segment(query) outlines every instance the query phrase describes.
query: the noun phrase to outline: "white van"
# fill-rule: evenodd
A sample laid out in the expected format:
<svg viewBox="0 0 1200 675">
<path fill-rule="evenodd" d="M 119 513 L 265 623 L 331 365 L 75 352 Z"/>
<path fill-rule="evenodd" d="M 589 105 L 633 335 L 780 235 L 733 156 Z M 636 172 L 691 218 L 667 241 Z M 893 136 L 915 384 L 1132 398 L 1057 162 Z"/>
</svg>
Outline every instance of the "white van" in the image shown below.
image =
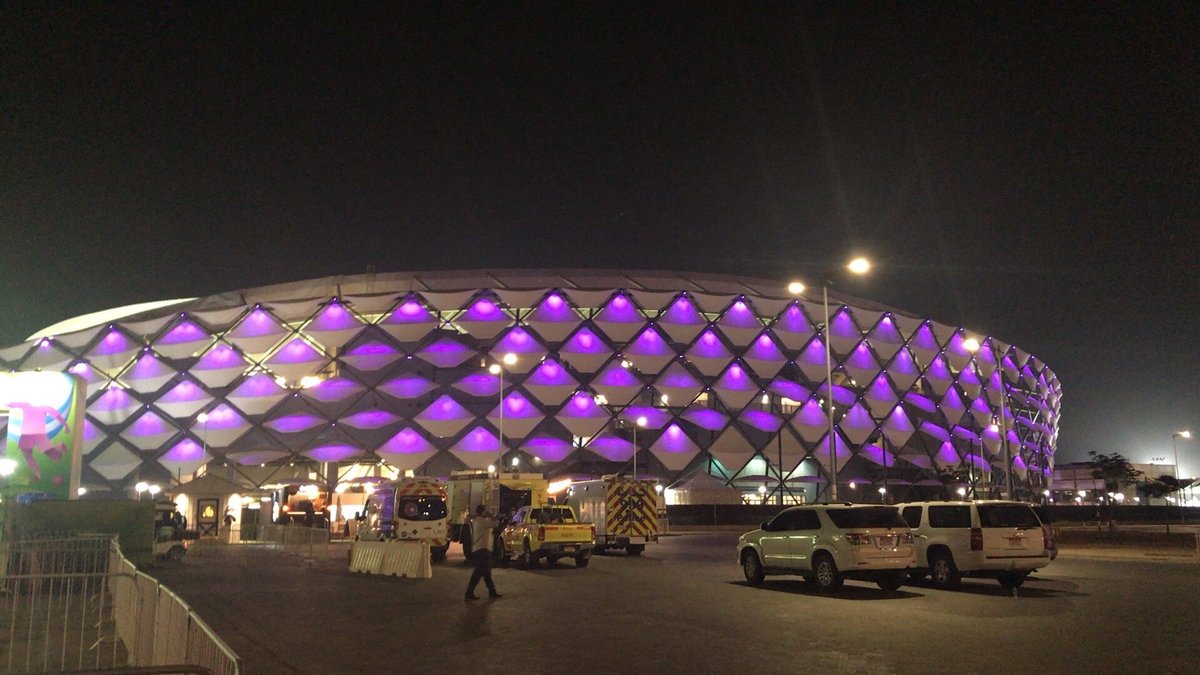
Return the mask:
<svg viewBox="0 0 1200 675">
<path fill-rule="evenodd" d="M 368 498 L 363 513 L 358 517 L 360 524 L 356 538 L 364 541 L 409 540 L 424 540 L 429 542 L 432 560 L 444 559 L 448 545 L 448 530 L 449 524 L 445 484 L 433 478 L 421 477 L 411 477 L 379 484 Z"/>
<path fill-rule="evenodd" d="M 996 578 L 1004 588 L 1019 588 L 1030 573 L 1047 565 L 1051 560 L 1045 533 L 1040 520 L 1031 505 L 1015 501 L 988 500 L 984 501 L 913 502 L 895 505 L 902 517 L 912 530 L 917 551 L 917 570 L 909 575 L 918 578 L 930 575 L 935 586 L 945 588 L 956 587 L 963 576 Z"/>
</svg>

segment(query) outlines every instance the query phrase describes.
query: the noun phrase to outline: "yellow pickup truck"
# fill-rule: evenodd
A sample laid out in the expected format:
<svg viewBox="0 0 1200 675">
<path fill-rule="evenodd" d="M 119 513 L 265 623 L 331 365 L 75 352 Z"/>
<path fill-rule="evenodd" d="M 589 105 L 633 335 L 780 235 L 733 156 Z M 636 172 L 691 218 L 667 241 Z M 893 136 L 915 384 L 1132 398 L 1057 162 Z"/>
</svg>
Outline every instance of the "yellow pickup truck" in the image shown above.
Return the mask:
<svg viewBox="0 0 1200 675">
<path fill-rule="evenodd" d="M 552 566 L 556 560 L 563 557 L 573 557 L 578 568 L 587 568 L 595 541 L 595 526 L 590 523 L 581 523 L 570 506 L 558 504 L 543 504 L 522 507 L 503 525 L 497 549 L 497 556 L 502 563 L 514 556 L 524 567 L 533 567 L 544 557 Z"/>
</svg>

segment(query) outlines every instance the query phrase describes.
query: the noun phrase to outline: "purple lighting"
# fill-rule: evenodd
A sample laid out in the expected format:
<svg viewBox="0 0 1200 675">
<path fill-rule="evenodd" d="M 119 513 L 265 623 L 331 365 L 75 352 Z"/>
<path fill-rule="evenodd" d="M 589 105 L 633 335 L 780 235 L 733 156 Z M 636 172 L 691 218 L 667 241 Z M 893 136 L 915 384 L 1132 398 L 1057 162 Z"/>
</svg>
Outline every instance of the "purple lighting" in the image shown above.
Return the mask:
<svg viewBox="0 0 1200 675">
<path fill-rule="evenodd" d="M 597 316 L 596 320 L 601 322 L 622 323 L 632 323 L 639 322 L 644 320 L 634 305 L 624 294 L 617 293 Z"/>
<path fill-rule="evenodd" d="M 301 338 L 295 338 L 290 341 L 273 356 L 271 357 L 270 362 L 274 363 L 289 364 L 296 364 L 313 362 L 325 358 L 311 346 Z"/>
<path fill-rule="evenodd" d="M 133 424 L 130 431 L 130 435 L 141 437 L 159 435 L 174 427 L 168 427 L 168 426 L 161 417 L 151 412 L 147 412 L 139 417 Z"/>
<path fill-rule="evenodd" d="M 326 422 L 323 418 L 307 414 L 295 414 L 278 418 L 265 423 L 266 426 L 282 433 L 295 433 L 310 429 Z"/>
<path fill-rule="evenodd" d="M 542 351 L 540 346 L 526 331 L 519 327 L 516 327 L 511 330 L 498 342 L 493 350 L 494 353 L 506 353 L 510 352 L 518 354 L 524 354 Z"/>
<path fill-rule="evenodd" d="M 588 445 L 588 449 L 610 461 L 627 461 L 633 456 L 633 446 L 631 442 L 612 436 L 602 436 L 593 439 Z"/>
<path fill-rule="evenodd" d="M 564 368 L 556 362 L 551 360 L 547 360 L 540 365 L 528 379 L 527 384 L 537 386 L 559 386 L 572 384 L 574 381 Z"/>
<path fill-rule="evenodd" d="M 695 449 L 684 431 L 676 423 L 671 423 L 664 431 L 658 442 L 654 445 L 656 450 L 660 449 L 669 453 L 679 453 L 690 452 Z"/>
<path fill-rule="evenodd" d="M 494 395 L 499 392 L 500 380 L 499 376 L 495 376 L 487 373 L 476 373 L 465 376 L 454 385 L 458 388 L 477 397 L 481 397 Z"/>
<path fill-rule="evenodd" d="M 535 321 L 559 323 L 579 320 L 578 317 L 561 295 L 551 292 L 532 314 L 530 320 Z"/>
<path fill-rule="evenodd" d="M 381 427 L 391 423 L 399 419 L 397 416 L 389 412 L 381 410 L 366 410 L 353 414 L 343 419 L 344 423 L 355 428 L 362 429 L 373 429 Z"/>
<path fill-rule="evenodd" d="M 493 321 L 503 320 L 507 319 L 494 302 L 480 297 L 468 310 L 461 319 L 465 321 Z"/>
<path fill-rule="evenodd" d="M 498 438 L 488 431 L 479 427 L 472 430 L 456 445 L 456 449 L 462 450 L 468 452 L 479 452 L 496 453 L 500 448 L 500 444 Z"/>
<path fill-rule="evenodd" d="M 458 420 L 470 417 L 470 413 L 453 399 L 446 395 L 442 395 L 426 408 L 422 414 L 425 418 L 433 420 Z"/>
<path fill-rule="evenodd" d="M 703 332 L 693 347 L 692 352 L 695 356 L 706 358 L 722 358 L 729 357 L 730 353 L 715 333 L 710 329 Z"/>
<path fill-rule="evenodd" d="M 673 355 L 674 352 L 653 327 L 649 327 L 638 335 L 630 344 L 627 353 L 634 355 Z"/>
<path fill-rule="evenodd" d="M 269 336 L 283 332 L 281 328 L 266 311 L 260 308 L 256 308 L 241 322 L 232 334 L 236 337 L 248 338 Z"/>
<path fill-rule="evenodd" d="M 746 355 L 748 358 L 757 359 L 765 361 L 776 361 L 783 360 L 784 356 L 776 344 L 768 334 L 764 333 L 757 338 L 751 348 Z"/>
<path fill-rule="evenodd" d="M 722 318 L 720 322 L 721 325 L 739 328 L 761 327 L 761 323 L 743 300 L 738 300 L 732 304 L 729 311 Z"/>
<path fill-rule="evenodd" d="M 221 344 L 208 352 L 193 368 L 195 370 L 220 370 L 233 367 L 240 367 L 245 365 L 236 351 L 226 344 Z"/>
<path fill-rule="evenodd" d="M 160 400 L 165 403 L 182 403 L 191 402 L 203 399 L 207 396 L 202 389 L 192 382 L 187 380 L 183 380 L 170 389 Z"/>
<path fill-rule="evenodd" d="M 130 372 L 129 378 L 133 380 L 138 380 L 156 377 L 172 371 L 166 367 L 151 353 L 147 353 L 138 358 Z"/>
<path fill-rule="evenodd" d="M 717 431 L 724 428 L 728 420 L 725 415 L 715 410 L 707 408 L 696 408 L 690 409 L 683 413 L 683 418 L 695 424 L 700 427 L 710 431 Z"/>
<path fill-rule="evenodd" d="M 524 451 L 547 462 L 558 462 L 563 460 L 573 452 L 573 446 L 568 441 L 550 437 L 541 436 L 529 439 L 521 446 Z"/>
<path fill-rule="evenodd" d="M 413 299 L 408 299 L 397 308 L 383 323 L 388 324 L 409 324 L 428 323 L 434 320 L 432 314 L 419 302 Z"/>
<path fill-rule="evenodd" d="M 694 305 L 686 296 L 680 296 L 671 305 L 664 314 L 660 320 L 666 323 L 684 325 L 693 325 L 706 322 Z"/>
<path fill-rule="evenodd" d="M 271 376 L 261 373 L 253 376 L 247 379 L 231 394 L 231 398 L 248 398 L 265 397 L 279 394 L 283 391 Z"/>
<path fill-rule="evenodd" d="M 778 431 L 782 424 L 782 419 L 776 415 L 762 411 L 756 411 L 748 410 L 741 415 L 741 419 L 750 426 L 765 432 L 772 433 Z"/>
<path fill-rule="evenodd" d="M 309 330 L 318 331 L 330 331 L 343 330 L 357 327 L 361 325 L 345 307 L 338 301 L 334 300 L 328 303 L 308 327 Z"/>
<path fill-rule="evenodd" d="M 394 435 L 381 447 L 380 451 L 393 454 L 412 454 L 429 452 L 437 449 L 419 433 L 411 428 L 406 427 Z"/>
<path fill-rule="evenodd" d="M 177 325 L 155 342 L 166 345 L 182 344 L 199 341 L 207 338 L 209 336 L 198 325 L 189 320 L 185 320 Z"/>
<path fill-rule="evenodd" d="M 438 386 L 436 384 L 420 377 L 413 375 L 390 380 L 379 387 L 384 392 L 396 398 L 407 399 L 418 398 Z"/>
<path fill-rule="evenodd" d="M 569 417 L 576 417 L 583 418 L 595 416 L 599 408 L 592 396 L 583 392 L 577 392 L 563 408 L 562 415 Z"/>
<path fill-rule="evenodd" d="M 107 356 L 121 353 L 136 348 L 127 337 L 118 331 L 114 330 L 110 330 L 93 352 L 94 355 L 103 356 Z"/>
<path fill-rule="evenodd" d="M 207 421 L 205 424 L 209 429 L 221 430 L 228 429 L 236 429 L 244 426 L 244 421 L 238 413 L 226 404 L 222 404 L 209 411 Z"/>
<path fill-rule="evenodd" d="M 184 439 L 175 445 L 166 453 L 160 459 L 175 462 L 190 462 L 205 460 L 205 454 L 201 444 L 191 439 Z"/>
<path fill-rule="evenodd" d="M 341 461 L 360 454 L 361 450 L 354 446 L 346 444 L 328 444 L 313 448 L 302 453 L 306 456 L 318 461 Z"/>
<path fill-rule="evenodd" d="M 115 411 L 124 410 L 137 404 L 123 388 L 110 388 L 88 407 L 97 411 Z"/>
<path fill-rule="evenodd" d="M 603 342 L 591 331 L 585 327 L 574 334 L 563 346 L 561 351 L 565 353 L 594 354 L 606 353 L 608 351 Z"/>
<path fill-rule="evenodd" d="M 361 386 L 355 381 L 343 377 L 339 377 L 322 381 L 314 387 L 309 389 L 304 393 L 321 402 L 330 402 L 342 400 L 362 390 Z"/>
</svg>

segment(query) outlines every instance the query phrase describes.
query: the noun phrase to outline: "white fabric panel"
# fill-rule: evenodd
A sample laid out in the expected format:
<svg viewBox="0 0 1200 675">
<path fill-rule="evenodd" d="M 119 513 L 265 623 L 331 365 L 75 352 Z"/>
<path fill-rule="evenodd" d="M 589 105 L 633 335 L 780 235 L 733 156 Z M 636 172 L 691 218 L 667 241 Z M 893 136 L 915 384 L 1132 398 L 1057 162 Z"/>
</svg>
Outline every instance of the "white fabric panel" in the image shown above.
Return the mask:
<svg viewBox="0 0 1200 675">
<path fill-rule="evenodd" d="M 643 385 L 619 386 L 613 386 L 601 384 L 593 382 L 591 388 L 596 392 L 604 396 L 610 405 L 626 405 L 643 389 Z M 674 395 L 671 395 L 671 400 L 676 400 Z"/>
<path fill-rule="evenodd" d="M 160 401 L 155 403 L 155 407 L 174 418 L 189 418 L 214 400 L 210 397 L 206 395 L 197 401 L 177 402 L 164 402 Z"/>
<path fill-rule="evenodd" d="M 48 371 L 65 371 L 67 367 L 75 357 L 51 343 L 46 348 L 38 347 L 21 363 L 20 370 L 25 371 L 41 370 Z"/>
<path fill-rule="evenodd" d="M 561 413 L 554 418 L 575 436 L 587 438 L 599 433 L 611 420 L 610 416 L 604 415 L 583 418 L 567 416 Z"/>
<path fill-rule="evenodd" d="M 673 341 L 684 344 L 692 342 L 699 333 L 705 329 L 709 323 L 702 318 L 695 323 L 683 324 L 664 321 L 657 321 L 656 325 L 660 327 Z"/>
<path fill-rule="evenodd" d="M 644 321 L 640 321 L 625 323 L 620 323 L 608 321 L 594 321 L 598 328 L 614 342 L 621 344 L 626 343 L 646 325 Z"/>
<path fill-rule="evenodd" d="M 423 415 L 413 418 L 420 426 L 434 435 L 442 438 L 453 437 L 473 420 L 469 417 L 447 420 L 432 419 Z"/>
<path fill-rule="evenodd" d="M 578 383 L 573 381 L 572 383 L 560 385 L 537 385 L 525 384 L 524 387 L 530 394 L 540 402 L 546 405 L 554 405 L 562 403 L 565 399 L 571 396 L 579 387 Z M 611 404 L 613 399 L 609 399 Z"/>
<path fill-rule="evenodd" d="M 722 463 L 725 468 L 735 473 L 741 469 L 754 455 L 756 451 L 751 442 L 734 427 L 729 427 L 717 437 L 708 449 L 709 454 Z"/>
<path fill-rule="evenodd" d="M 98 327 L 97 328 L 89 329 L 63 335 L 55 336 L 55 340 L 62 343 L 72 349 L 78 350 L 82 348 L 93 340 L 102 328 Z M 19 350 L 30 347 L 37 342 L 28 342 L 23 345 L 19 345 L 9 349 L 15 349 Z M 0 357 L 9 360 L 14 360 L 7 357 L 6 354 L 9 350 L 0 350 Z M 23 355 L 23 350 L 19 353 Z"/>
<path fill-rule="evenodd" d="M 495 293 L 504 304 L 511 308 L 534 308 L 539 302 L 550 290 L 550 287 L 537 289 L 525 290 L 495 289 Z"/>
<path fill-rule="evenodd" d="M 788 298 L 776 298 L 754 297 L 754 303 L 759 315 L 765 318 L 772 319 L 776 317 L 791 304 L 792 299 Z"/>
<path fill-rule="evenodd" d="M 647 375 L 656 375 L 669 363 L 676 358 L 673 354 L 632 354 L 627 352 L 624 357 L 631 362 L 638 370 Z"/>
<path fill-rule="evenodd" d="M 664 309 L 672 303 L 678 292 L 661 292 L 642 290 L 632 292 L 638 305 L 651 312 L 656 312 Z"/>
<path fill-rule="evenodd" d="M 614 294 L 614 290 L 592 290 L 572 289 L 565 291 L 574 305 L 584 310 L 601 308 Z"/>
<path fill-rule="evenodd" d="M 189 358 L 206 350 L 214 341 L 213 337 L 209 336 L 202 339 L 188 342 L 172 344 L 168 345 L 164 344 L 157 344 L 153 345 L 154 351 L 167 358 L 176 359 L 180 359 Z"/>
<path fill-rule="evenodd" d="M 577 371 L 583 373 L 594 373 L 604 365 L 611 357 L 614 352 L 606 349 L 603 353 L 582 353 L 562 351 L 558 351 L 559 360 L 565 364 L 569 365 Z"/>
<path fill-rule="evenodd" d="M 706 376 L 715 377 L 721 373 L 729 364 L 733 357 L 731 353 L 727 356 L 723 357 L 704 357 L 692 355 L 687 355 L 687 360 L 697 371 Z"/>
<path fill-rule="evenodd" d="M 774 378 L 782 368 L 788 362 L 783 358 L 770 360 L 755 358 L 747 356 L 742 359 L 756 374 L 763 378 Z"/>
<path fill-rule="evenodd" d="M 208 447 L 213 448 L 221 448 L 230 446 L 234 443 L 251 429 L 251 425 L 247 422 L 243 418 L 241 424 L 235 428 L 223 429 L 218 429 L 210 428 L 205 432 L 201 426 L 201 432 L 197 437 L 205 441 Z"/>
<path fill-rule="evenodd" d="M 141 459 L 133 452 L 118 443 L 114 443 L 97 457 L 87 461 L 88 465 L 107 480 L 121 480 L 141 466 Z"/>
<path fill-rule="evenodd" d="M 380 456 L 386 458 L 386 462 L 402 472 L 406 470 L 415 470 L 433 458 L 438 453 L 437 449 L 422 452 L 408 453 L 390 453 L 381 449 L 377 451 Z"/>
<path fill-rule="evenodd" d="M 121 323 L 127 330 L 146 339 L 158 334 L 167 323 L 173 321 L 177 315 L 173 314 L 165 316 L 138 322 L 126 323 Z"/>
<path fill-rule="evenodd" d="M 552 322 L 531 320 L 526 323 L 544 339 L 551 342 L 561 342 L 574 332 L 580 321 L 576 320 L 557 322 Z"/>
<path fill-rule="evenodd" d="M 684 451 L 668 451 L 664 448 L 663 435 L 650 447 L 650 451 L 668 470 L 679 471 L 687 467 L 700 451 L 699 447 L 689 438 L 687 441 L 688 449 Z"/>
<path fill-rule="evenodd" d="M 504 419 L 503 434 L 505 439 L 518 439 L 526 436 L 543 421 L 543 417 L 539 415 L 535 417 L 513 417 L 507 414 Z M 499 406 L 495 406 L 486 418 L 494 426 L 499 430 Z"/>
<path fill-rule="evenodd" d="M 228 368 L 207 370 L 199 370 L 193 369 L 188 371 L 193 377 L 209 387 L 217 387 L 226 386 L 243 373 L 249 365 L 243 363 Z"/>
<path fill-rule="evenodd" d="M 228 308 L 208 310 L 196 311 L 189 312 L 189 315 L 200 319 L 215 330 L 220 331 L 228 328 L 230 324 L 241 316 L 248 308 L 243 305 Z"/>
<path fill-rule="evenodd" d="M 174 461 L 163 458 L 158 459 L 158 464 L 164 467 L 171 476 L 194 473 L 202 466 L 213 460 L 213 456 L 208 453 L 203 453 L 201 457 L 193 460 L 185 461 Z"/>
<path fill-rule="evenodd" d="M 691 294 L 696 302 L 697 306 L 705 313 L 716 314 L 724 311 L 733 301 L 737 296 L 737 294 L 732 295 L 724 294 L 716 294 L 709 292 L 699 292 Z"/>
<path fill-rule="evenodd" d="M 398 295 L 395 291 L 381 294 L 343 295 L 342 300 L 350 305 L 352 309 L 362 315 L 374 315 L 383 313 L 397 303 Z"/>
<path fill-rule="evenodd" d="M 505 311 L 505 318 L 501 320 L 489 321 L 477 321 L 457 320 L 452 323 L 472 336 L 482 340 L 489 340 L 497 335 L 511 325 L 513 321 Z"/>
<path fill-rule="evenodd" d="M 434 309 L 442 311 L 453 311 L 463 308 L 478 291 L 475 290 L 452 292 L 430 291 L 421 291 L 421 296 L 425 298 L 430 305 L 430 309 Z"/>
<path fill-rule="evenodd" d="M 922 319 L 893 313 L 893 320 L 898 331 L 906 341 L 911 338 L 924 321 Z"/>
</svg>

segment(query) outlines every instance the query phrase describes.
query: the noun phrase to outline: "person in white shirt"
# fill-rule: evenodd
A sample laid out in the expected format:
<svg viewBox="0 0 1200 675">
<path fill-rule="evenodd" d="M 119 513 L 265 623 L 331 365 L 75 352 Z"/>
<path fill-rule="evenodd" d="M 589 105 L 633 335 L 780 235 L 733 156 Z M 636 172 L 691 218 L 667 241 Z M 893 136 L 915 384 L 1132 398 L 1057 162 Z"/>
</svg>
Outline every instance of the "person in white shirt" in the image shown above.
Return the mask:
<svg viewBox="0 0 1200 675">
<path fill-rule="evenodd" d="M 473 593 L 478 583 L 482 578 L 488 589 L 490 598 L 494 599 L 502 597 L 496 590 L 491 574 L 492 564 L 493 533 L 499 524 L 495 515 L 488 512 L 482 504 L 477 507 L 475 515 L 470 519 L 472 542 L 472 555 L 474 556 L 475 568 L 471 576 L 465 595 L 466 600 L 475 600 L 479 598 Z"/>
</svg>

